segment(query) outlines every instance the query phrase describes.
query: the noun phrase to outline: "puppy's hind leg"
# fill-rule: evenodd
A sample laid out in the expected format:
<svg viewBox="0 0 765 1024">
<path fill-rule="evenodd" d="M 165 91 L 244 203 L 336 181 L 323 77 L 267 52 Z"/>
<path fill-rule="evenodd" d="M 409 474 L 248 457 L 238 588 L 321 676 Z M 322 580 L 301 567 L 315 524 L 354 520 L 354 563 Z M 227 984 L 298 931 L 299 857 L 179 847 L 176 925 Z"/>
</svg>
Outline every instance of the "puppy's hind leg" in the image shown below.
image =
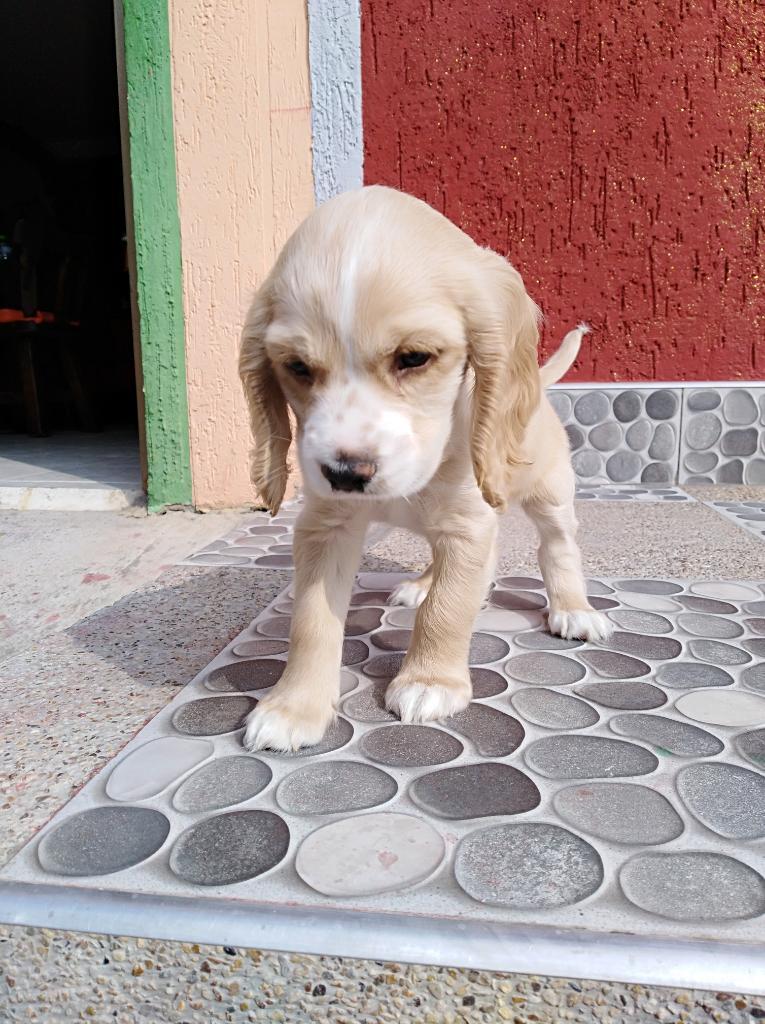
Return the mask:
<svg viewBox="0 0 765 1024">
<path fill-rule="evenodd" d="M 549 599 L 548 625 L 551 632 L 565 638 L 598 641 L 606 639 L 613 631 L 613 626 L 603 614 L 592 608 L 587 598 L 579 549 L 575 539 L 577 528 L 574 506 L 574 473 L 567 466 L 565 471 L 557 473 L 551 482 L 540 485 L 537 491 L 522 501 L 522 507 L 537 528 L 540 538 L 538 556 Z"/>
</svg>

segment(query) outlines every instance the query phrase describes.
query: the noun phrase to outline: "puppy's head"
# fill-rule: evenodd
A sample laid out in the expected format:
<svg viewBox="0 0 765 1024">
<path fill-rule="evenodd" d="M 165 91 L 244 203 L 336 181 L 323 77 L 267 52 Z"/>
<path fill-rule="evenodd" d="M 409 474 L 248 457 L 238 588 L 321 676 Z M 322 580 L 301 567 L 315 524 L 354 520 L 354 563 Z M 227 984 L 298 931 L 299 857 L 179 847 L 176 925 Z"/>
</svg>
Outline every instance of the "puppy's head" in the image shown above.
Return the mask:
<svg viewBox="0 0 765 1024">
<path fill-rule="evenodd" d="M 252 479 L 269 508 L 278 509 L 287 481 L 286 457 L 291 438 L 289 406 L 298 424 L 298 454 L 304 481 L 317 494 L 355 499 L 408 497 L 426 485 L 441 464 L 452 432 L 455 403 L 466 373 L 474 378 L 471 451 L 476 477 L 487 502 L 502 507 L 508 466 L 521 460 L 519 450 L 525 426 L 538 400 L 536 308 L 527 296 L 518 273 L 498 255 L 478 248 L 466 235 L 424 203 L 389 189 L 374 187 L 337 197 L 312 214 L 290 239 L 252 305 L 243 334 L 240 365 L 255 441 Z"/>
</svg>

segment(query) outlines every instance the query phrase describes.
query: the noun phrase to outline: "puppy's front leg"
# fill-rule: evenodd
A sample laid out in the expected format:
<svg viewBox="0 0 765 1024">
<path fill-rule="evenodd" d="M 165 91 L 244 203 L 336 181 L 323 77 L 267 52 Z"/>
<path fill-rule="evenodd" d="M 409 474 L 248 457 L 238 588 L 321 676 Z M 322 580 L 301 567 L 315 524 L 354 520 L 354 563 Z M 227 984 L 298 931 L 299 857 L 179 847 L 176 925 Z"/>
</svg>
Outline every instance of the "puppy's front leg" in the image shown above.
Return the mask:
<svg viewBox="0 0 765 1024">
<path fill-rule="evenodd" d="M 249 750 L 267 748 L 284 751 L 319 743 L 333 718 L 338 697 L 344 627 L 354 575 L 360 556 L 368 518 L 359 508 L 338 508 L 337 504 L 310 502 L 297 520 L 293 545 L 295 566 L 294 605 L 290 634 L 290 648 L 285 671 L 273 689 L 248 716 L 243 745 Z"/>
<path fill-rule="evenodd" d="M 439 533 L 429 537 L 433 548 L 432 582 L 425 598 L 418 610 L 411 643 L 400 672 L 391 682 L 386 693 L 386 706 L 399 714 L 403 722 L 426 722 L 447 717 L 465 708 L 471 699 L 472 691 L 468 665 L 470 641 L 475 618 L 486 595 L 492 572 L 497 523 L 495 513 L 484 503 L 477 490 L 470 509 L 458 516 L 451 514 Z"/>
</svg>

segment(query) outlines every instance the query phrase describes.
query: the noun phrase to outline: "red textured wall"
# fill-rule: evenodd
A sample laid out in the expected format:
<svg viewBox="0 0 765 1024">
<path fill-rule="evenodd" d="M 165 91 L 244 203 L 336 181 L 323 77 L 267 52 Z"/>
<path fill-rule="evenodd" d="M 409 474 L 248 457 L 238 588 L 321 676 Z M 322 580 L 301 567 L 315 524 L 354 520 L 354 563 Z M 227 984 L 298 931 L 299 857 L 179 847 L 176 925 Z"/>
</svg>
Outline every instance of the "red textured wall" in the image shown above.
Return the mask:
<svg viewBox="0 0 765 1024">
<path fill-rule="evenodd" d="M 759 378 L 765 376 L 765 153 L 765 6 L 755 0 L 669 0 L 663 1 L 587 0 L 362 0 L 363 107 L 366 181 L 387 183 L 418 195 L 446 214 L 477 240 L 507 255 L 523 274 L 529 290 L 546 314 L 544 346 L 548 351 L 574 322 L 584 317 L 597 328 L 572 377 L 582 380 Z"/>
</svg>

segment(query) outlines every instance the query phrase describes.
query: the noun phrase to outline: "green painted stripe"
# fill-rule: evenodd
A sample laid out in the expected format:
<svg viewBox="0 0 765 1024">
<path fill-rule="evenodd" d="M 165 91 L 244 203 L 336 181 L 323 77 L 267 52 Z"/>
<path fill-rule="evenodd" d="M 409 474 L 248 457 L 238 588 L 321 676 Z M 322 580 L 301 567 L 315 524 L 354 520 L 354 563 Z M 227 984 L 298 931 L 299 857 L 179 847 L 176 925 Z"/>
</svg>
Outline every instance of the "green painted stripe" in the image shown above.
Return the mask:
<svg viewBox="0 0 765 1024">
<path fill-rule="evenodd" d="M 136 259 L 136 287 L 139 310 L 148 472 L 148 505 L 151 512 L 173 504 L 189 505 L 192 500 L 185 351 L 180 230 L 178 211 L 173 125 L 169 27 L 167 0 L 123 0 L 125 65 Z"/>
</svg>

